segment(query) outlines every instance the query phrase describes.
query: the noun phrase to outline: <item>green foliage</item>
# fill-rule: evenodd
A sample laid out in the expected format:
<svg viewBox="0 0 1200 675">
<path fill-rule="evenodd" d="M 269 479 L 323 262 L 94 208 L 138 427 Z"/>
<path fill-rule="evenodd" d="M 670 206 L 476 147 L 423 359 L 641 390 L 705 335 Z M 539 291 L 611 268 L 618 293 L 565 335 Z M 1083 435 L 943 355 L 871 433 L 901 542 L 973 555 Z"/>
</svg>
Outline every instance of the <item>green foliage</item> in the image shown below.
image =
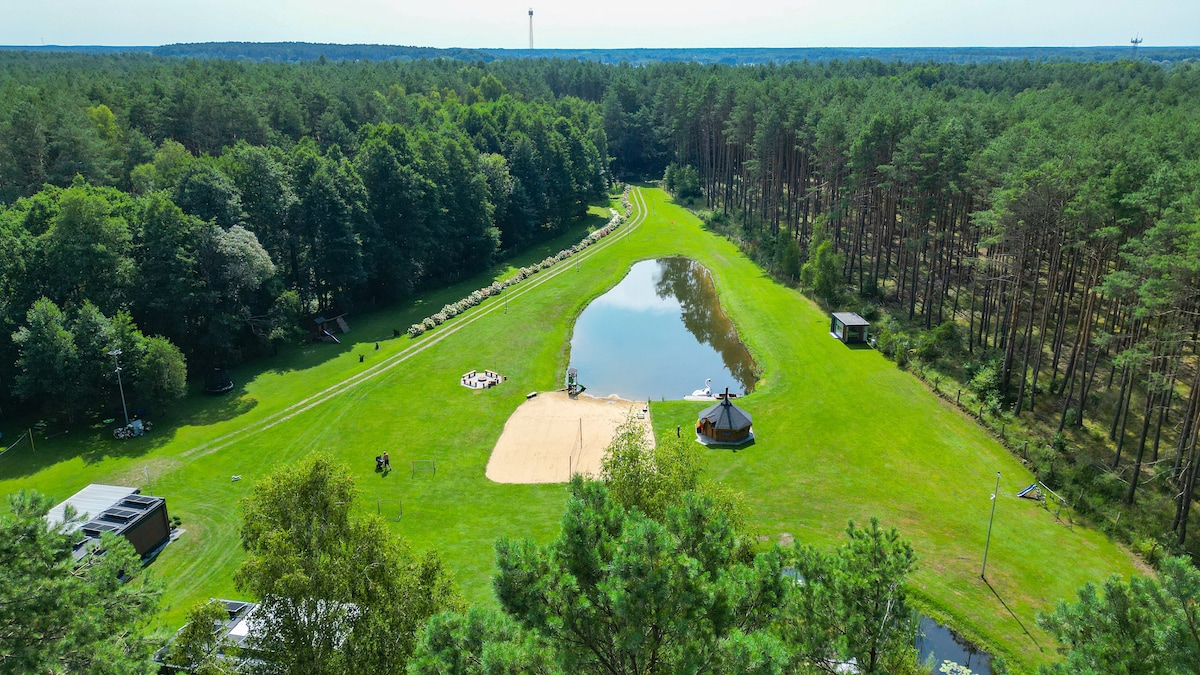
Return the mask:
<svg viewBox="0 0 1200 675">
<path fill-rule="evenodd" d="M 808 250 L 808 258 L 801 269 L 801 281 L 807 287 L 823 302 L 830 307 L 836 305 L 844 286 L 842 275 L 842 258 L 835 250 L 827 232 L 827 224 L 824 218 L 819 218 L 814 224 Z"/>
<path fill-rule="evenodd" d="M 186 393 L 187 377 L 186 361 L 181 351 L 167 339 L 155 336 L 146 339 L 144 351 L 139 369 L 139 377 L 133 381 L 135 391 L 148 402 L 165 403 L 181 397 Z"/>
<path fill-rule="evenodd" d="M 1200 573 L 1188 559 L 1176 557 L 1165 560 L 1158 579 L 1134 575 L 1127 584 L 1114 574 L 1099 587 L 1090 583 L 1079 589 L 1078 602 L 1059 601 L 1053 613 L 1040 615 L 1037 621 L 1060 641 L 1063 658 L 1061 662 L 1041 668 L 1042 674 L 1067 673 L 1086 675 L 1116 673 L 1143 673 L 1147 674 L 1193 672 L 1200 668 L 1200 641 L 1194 629 L 1200 616 Z"/>
<path fill-rule="evenodd" d="M 671 162 L 666 168 L 663 179 L 664 187 L 681 201 L 702 198 L 699 173 L 693 165 L 679 165 Z"/>
<path fill-rule="evenodd" d="M 726 487 L 701 481 L 702 460 L 692 440 L 668 437 L 651 449 L 644 424 L 630 417 L 617 430 L 602 459 L 601 476 L 605 482 L 610 498 L 626 509 L 636 509 L 652 519 L 661 520 L 672 506 L 680 504 L 686 494 L 694 492 L 704 494 L 718 511 L 738 530 L 744 522 L 744 510 L 739 497 Z"/>
<path fill-rule="evenodd" d="M 291 467 L 283 467 L 257 483 L 251 495 L 243 501 L 242 545 L 248 555 L 234 578 L 239 589 L 260 599 L 259 620 L 250 636 L 254 648 L 268 655 L 269 672 L 341 673 L 364 672 L 391 672 L 403 668 L 414 648 L 417 631 L 431 615 L 454 608 L 457 601 L 436 554 L 415 555 L 389 532 L 379 516 L 353 516 L 355 488 L 346 468 L 319 454 Z"/>
<path fill-rule="evenodd" d="M 564 672 L 557 666 L 554 648 L 531 632 L 523 630 L 508 615 L 478 608 L 472 608 L 464 614 L 445 613 L 433 616 L 425 627 L 416 653 L 409 663 L 407 672 L 411 675 L 555 675 Z"/>
<path fill-rule="evenodd" d="M 18 98 L 0 96 L 0 205 L 0 238 L 0 245 L 16 259 L 0 261 L 0 325 L 11 334 L 33 302 L 44 295 L 71 317 L 87 301 L 108 317 L 127 310 L 145 332 L 171 341 L 193 364 L 226 366 L 289 340 L 312 313 L 407 297 L 419 290 L 458 281 L 488 267 L 501 247 L 514 251 L 554 236 L 586 213 L 588 199 L 604 193 L 608 175 L 608 146 L 598 105 L 575 98 L 508 95 L 513 78 L 478 67 L 442 70 L 429 64 L 401 67 L 406 74 L 363 73 L 365 79 L 334 77 L 332 67 L 312 73 L 320 84 L 290 68 L 270 74 L 253 65 L 235 72 L 201 62 L 189 69 L 132 62 L 103 73 L 81 62 L 64 67 L 87 70 L 88 90 L 62 90 L 59 65 L 11 64 L 30 85 Z M 16 351 L 6 339 L 0 346 L 0 397 L 10 397 Z"/>
<path fill-rule="evenodd" d="M 995 412 L 999 410 L 1002 402 L 1002 381 L 1000 373 L 1000 364 L 995 361 L 989 361 L 976 369 L 973 373 L 969 382 L 968 387 L 984 405 L 987 409 Z"/>
<path fill-rule="evenodd" d="M 847 530 L 850 541 L 834 553 L 824 553 L 810 546 L 796 545 L 793 564 L 804 581 L 797 589 L 786 619 L 784 634 L 800 659 L 810 662 L 827 660 L 844 661 L 853 658 L 863 673 L 919 672 L 912 642 L 914 614 L 906 603 L 905 580 L 916 564 L 916 557 L 910 544 L 902 539 L 895 528 L 883 530 L 873 517 L 868 527 L 860 529 L 851 522 Z"/>
<path fill-rule="evenodd" d="M 36 401 L 44 408 L 52 408 L 53 404 L 65 402 L 55 399 L 64 394 L 69 397 L 66 401 L 68 410 L 74 410 L 78 403 L 76 386 L 79 367 L 79 355 L 73 334 L 67 329 L 65 317 L 56 304 L 43 297 L 31 306 L 26 316 L 26 325 L 18 329 L 12 336 L 20 351 L 17 363 L 17 373 L 13 383 L 15 393 L 25 399 Z"/>
<path fill-rule="evenodd" d="M 51 525 L 44 519 L 54 502 L 34 492 L 23 491 L 8 498 L 8 510 L 0 518 L 0 610 L 0 671 L 10 673 L 152 673 L 158 671 L 150 656 L 159 641 L 147 633 L 147 625 L 156 612 L 160 591 L 158 585 L 145 580 L 140 560 L 126 539 L 105 534 L 101 542 L 102 554 L 88 555 L 78 563 L 72 559 L 72 545 L 76 537 L 60 525 Z"/>
<path fill-rule="evenodd" d="M 798 242 L 787 230 L 781 230 L 777 237 L 776 244 L 776 258 L 775 263 L 780 275 L 787 281 L 795 282 L 799 280 L 801 275 L 801 253 Z"/>
<path fill-rule="evenodd" d="M 173 638 L 165 663 L 185 668 L 189 672 L 198 675 L 231 675 L 238 672 L 237 659 L 240 651 L 234 643 L 225 641 L 219 631 L 228 619 L 228 612 L 222 603 L 210 600 L 197 604 L 188 610 L 185 627 Z"/>
<path fill-rule="evenodd" d="M 660 523 L 635 510 L 627 510 L 610 496 L 604 485 L 574 477 L 560 536 L 546 547 L 527 540 L 500 539 L 496 547 L 499 570 L 494 587 L 505 612 L 557 649 L 559 665 L 568 673 L 696 672 L 727 663 L 759 663 L 762 652 L 778 645 L 767 629 L 791 586 L 781 574 L 782 559 L 777 549 L 745 561 L 729 521 L 706 497 L 692 493 L 668 509 Z"/>
</svg>

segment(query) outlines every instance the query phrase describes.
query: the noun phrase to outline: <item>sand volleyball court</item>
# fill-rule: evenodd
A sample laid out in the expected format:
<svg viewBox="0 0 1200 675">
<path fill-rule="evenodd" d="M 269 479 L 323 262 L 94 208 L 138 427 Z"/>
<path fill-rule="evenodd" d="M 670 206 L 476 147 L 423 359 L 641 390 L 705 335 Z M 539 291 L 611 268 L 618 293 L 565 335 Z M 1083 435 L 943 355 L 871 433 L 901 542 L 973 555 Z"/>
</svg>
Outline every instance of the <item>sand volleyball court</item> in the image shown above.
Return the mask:
<svg viewBox="0 0 1200 675">
<path fill-rule="evenodd" d="M 572 400 L 565 392 L 547 392 L 528 399 L 509 418 L 488 462 L 486 475 L 490 480 L 500 483 L 544 483 L 567 482 L 572 472 L 599 475 L 602 457 L 617 428 L 631 413 L 635 418 L 642 413 L 646 403 L 613 398 L 595 398 L 584 395 Z M 637 422 L 644 424 L 649 442 L 654 445 L 647 414 Z"/>
</svg>

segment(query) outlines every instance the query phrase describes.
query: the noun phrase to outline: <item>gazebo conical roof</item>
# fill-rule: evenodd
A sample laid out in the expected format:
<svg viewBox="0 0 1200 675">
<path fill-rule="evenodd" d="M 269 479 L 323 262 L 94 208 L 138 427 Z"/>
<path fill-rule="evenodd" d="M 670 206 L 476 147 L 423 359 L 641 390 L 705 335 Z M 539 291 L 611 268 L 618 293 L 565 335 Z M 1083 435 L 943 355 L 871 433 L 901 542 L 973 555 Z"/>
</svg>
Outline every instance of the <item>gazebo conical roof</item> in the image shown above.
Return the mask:
<svg viewBox="0 0 1200 675">
<path fill-rule="evenodd" d="M 715 429 L 741 430 L 748 428 L 752 425 L 751 416 L 746 412 L 732 403 L 726 392 L 726 398 L 701 412 L 698 417 L 699 420 L 707 420 Z"/>
</svg>

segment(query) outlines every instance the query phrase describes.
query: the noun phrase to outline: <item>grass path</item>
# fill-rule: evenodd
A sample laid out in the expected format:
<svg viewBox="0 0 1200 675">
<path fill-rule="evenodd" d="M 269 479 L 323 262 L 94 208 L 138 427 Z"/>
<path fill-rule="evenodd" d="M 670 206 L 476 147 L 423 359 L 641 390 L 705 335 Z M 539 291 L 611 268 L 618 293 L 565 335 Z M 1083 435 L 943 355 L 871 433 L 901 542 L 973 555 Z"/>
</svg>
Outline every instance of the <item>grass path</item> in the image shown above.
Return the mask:
<svg viewBox="0 0 1200 675">
<path fill-rule="evenodd" d="M 902 529 L 921 557 L 913 588 L 934 613 L 1003 652 L 1021 669 L 1052 656 L 1053 645 L 1034 625 L 1034 614 L 1088 581 L 1134 570 L 1132 558 L 1095 531 L 1056 523 L 1050 513 L 1011 496 L 1032 478 L 1013 457 L 973 423 L 872 350 L 850 350 L 829 337 L 826 316 L 798 293 L 769 279 L 728 241 L 711 234 L 659 190 L 635 190 L 635 216 L 630 223 L 580 255 L 525 282 L 495 298 L 417 339 L 390 339 L 392 327 L 406 325 L 514 269 L 501 269 L 395 309 L 355 319 L 351 345 L 307 345 L 233 373 L 242 388 L 224 399 L 189 398 L 147 437 L 117 444 L 102 429 L 77 431 L 0 458 L 0 491 L 32 487 L 63 498 L 91 481 L 138 484 L 167 497 L 172 514 L 182 515 L 187 532 L 151 568 L 168 583 L 163 624 L 175 628 L 190 603 L 211 596 L 238 597 L 230 579 L 242 557 L 237 543 L 238 503 L 258 477 L 314 451 L 323 450 L 350 464 L 365 509 L 403 517 L 392 525 L 416 549 L 438 549 L 469 600 L 490 602 L 494 540 L 502 535 L 549 540 L 557 528 L 566 493 L 561 485 L 498 485 L 483 476 L 489 454 L 508 417 L 530 391 L 558 388 L 567 361 L 572 323 L 589 301 L 617 283 L 637 260 L 672 255 L 694 257 L 712 272 L 725 307 L 762 369 L 763 380 L 743 404 L 754 415 L 757 444 L 740 452 L 707 451 L 708 473 L 745 493 L 755 530 L 773 539 L 785 532 L 818 544 L 838 542 L 847 520 L 875 516 Z M 652 416 L 659 434 L 690 428 L 702 403 L 654 402 Z M 979 580 L 979 563 L 996 470 L 1003 475 L 989 565 L 993 591 Z M 509 380 L 495 389 L 474 392 L 457 384 L 462 372 L 486 368 L 502 372 Z M 373 472 L 373 456 L 387 449 L 397 470 L 385 478 Z M 525 265 L 578 240 L 580 232 L 526 255 Z M 419 458 L 437 461 L 438 474 L 410 476 L 408 462 Z"/>
</svg>

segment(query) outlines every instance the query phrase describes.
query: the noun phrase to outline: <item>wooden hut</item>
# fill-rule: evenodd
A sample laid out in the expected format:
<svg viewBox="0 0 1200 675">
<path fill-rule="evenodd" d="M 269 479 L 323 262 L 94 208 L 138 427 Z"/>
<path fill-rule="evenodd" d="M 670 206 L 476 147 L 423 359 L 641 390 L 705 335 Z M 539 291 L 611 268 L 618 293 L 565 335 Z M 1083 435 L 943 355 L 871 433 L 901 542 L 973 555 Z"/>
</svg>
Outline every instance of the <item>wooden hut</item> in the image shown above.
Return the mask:
<svg viewBox="0 0 1200 675">
<path fill-rule="evenodd" d="M 751 429 L 752 420 L 750 415 L 733 403 L 726 389 L 726 395 L 722 400 L 699 413 L 696 426 L 697 440 L 706 445 L 740 445 L 754 439 Z"/>
<path fill-rule="evenodd" d="M 865 343 L 868 339 L 869 322 L 854 312 L 836 312 L 831 315 L 831 335 L 847 344 Z"/>
</svg>

